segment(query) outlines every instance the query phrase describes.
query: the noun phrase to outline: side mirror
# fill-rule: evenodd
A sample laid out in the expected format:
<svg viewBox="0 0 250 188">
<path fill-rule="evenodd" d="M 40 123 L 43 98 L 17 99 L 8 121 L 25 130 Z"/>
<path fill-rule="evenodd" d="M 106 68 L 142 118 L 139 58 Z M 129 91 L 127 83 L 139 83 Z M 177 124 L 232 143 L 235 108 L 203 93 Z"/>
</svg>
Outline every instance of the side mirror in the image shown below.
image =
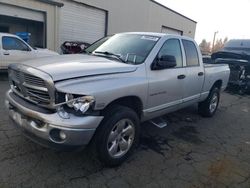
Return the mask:
<svg viewBox="0 0 250 188">
<path fill-rule="evenodd" d="M 152 70 L 160 70 L 170 68 L 176 67 L 177 63 L 176 62 L 176 58 L 174 56 L 168 55 L 164 55 L 162 56 L 157 58 L 155 62 L 156 63 L 151 64 L 154 66 L 152 66 Z"/>
</svg>

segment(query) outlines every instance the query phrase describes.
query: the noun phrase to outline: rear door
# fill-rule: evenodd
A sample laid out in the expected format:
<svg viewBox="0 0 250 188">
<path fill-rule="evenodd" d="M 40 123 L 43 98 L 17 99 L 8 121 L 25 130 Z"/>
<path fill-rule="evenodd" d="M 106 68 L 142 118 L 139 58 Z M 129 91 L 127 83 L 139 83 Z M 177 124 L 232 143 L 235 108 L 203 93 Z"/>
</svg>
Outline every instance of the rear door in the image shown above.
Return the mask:
<svg viewBox="0 0 250 188">
<path fill-rule="evenodd" d="M 29 46 L 19 39 L 15 37 L 9 36 L 3 36 L 2 39 L 2 66 L 3 68 L 7 68 L 9 64 L 13 63 L 17 63 L 26 60 L 31 59 L 35 57 L 35 55 Z"/>
<path fill-rule="evenodd" d="M 186 58 L 186 72 L 185 85 L 185 89 L 183 92 L 183 102 L 198 100 L 200 97 L 204 81 L 204 68 L 202 62 L 200 62 L 199 56 L 198 54 L 197 47 L 194 42 L 190 40 L 182 39 L 182 43 L 183 45 Z"/>
</svg>

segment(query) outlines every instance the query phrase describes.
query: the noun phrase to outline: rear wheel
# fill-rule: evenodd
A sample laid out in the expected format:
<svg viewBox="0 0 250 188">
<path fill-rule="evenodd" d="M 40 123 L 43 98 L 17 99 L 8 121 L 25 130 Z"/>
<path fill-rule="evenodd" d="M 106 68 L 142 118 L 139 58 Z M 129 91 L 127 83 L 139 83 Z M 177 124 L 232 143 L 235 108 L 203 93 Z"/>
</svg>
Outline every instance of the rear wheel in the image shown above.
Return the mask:
<svg viewBox="0 0 250 188">
<path fill-rule="evenodd" d="M 217 110 L 219 104 L 220 98 L 220 89 L 216 87 L 215 87 L 210 91 L 209 95 L 205 101 L 199 103 L 198 109 L 199 113 L 200 114 L 205 117 L 212 117 L 215 113 Z"/>
<path fill-rule="evenodd" d="M 97 131 L 95 138 L 95 149 L 97 153 L 99 160 L 108 166 L 114 166 L 119 165 L 129 157 L 136 145 L 138 141 L 139 135 L 139 119 L 136 113 L 131 109 L 126 107 L 120 106 L 115 106 L 109 109 L 105 115 L 104 119 Z"/>
</svg>

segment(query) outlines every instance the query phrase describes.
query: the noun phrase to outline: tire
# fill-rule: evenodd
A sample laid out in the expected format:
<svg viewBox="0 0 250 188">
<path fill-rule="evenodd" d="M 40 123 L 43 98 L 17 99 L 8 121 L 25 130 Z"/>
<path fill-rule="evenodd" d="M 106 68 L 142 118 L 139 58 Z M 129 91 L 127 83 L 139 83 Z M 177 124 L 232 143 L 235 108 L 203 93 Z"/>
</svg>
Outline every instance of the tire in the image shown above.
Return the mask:
<svg viewBox="0 0 250 188">
<path fill-rule="evenodd" d="M 112 167 L 120 165 L 122 163 L 130 156 L 137 144 L 139 139 L 139 128 L 140 122 L 137 114 L 131 109 L 127 107 L 121 106 L 111 106 L 104 114 L 104 119 L 98 128 L 96 133 L 94 137 L 94 144 L 93 146 L 98 158 L 104 165 Z"/>
<path fill-rule="evenodd" d="M 206 100 L 202 102 L 199 103 L 198 108 L 199 114 L 204 117 L 212 117 L 215 113 L 217 110 L 219 104 L 220 98 L 220 89 L 216 87 L 213 87 L 210 92 Z"/>
</svg>

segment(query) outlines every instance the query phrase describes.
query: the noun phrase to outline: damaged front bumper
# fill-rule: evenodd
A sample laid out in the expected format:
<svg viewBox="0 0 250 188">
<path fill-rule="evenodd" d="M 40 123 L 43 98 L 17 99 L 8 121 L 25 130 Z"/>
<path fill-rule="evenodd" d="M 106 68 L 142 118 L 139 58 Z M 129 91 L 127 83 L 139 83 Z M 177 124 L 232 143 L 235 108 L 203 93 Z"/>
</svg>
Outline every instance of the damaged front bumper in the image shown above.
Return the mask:
<svg viewBox="0 0 250 188">
<path fill-rule="evenodd" d="M 5 104 L 8 109 L 9 116 L 14 125 L 21 129 L 22 131 L 27 137 L 41 145 L 52 148 L 61 149 L 73 147 L 81 147 L 87 145 L 90 141 L 94 134 L 96 129 L 104 117 L 100 116 L 85 116 L 81 117 L 70 114 L 70 119 L 62 119 L 56 112 L 46 111 L 46 110 L 29 103 L 16 96 L 12 91 L 8 91 L 6 95 L 6 99 Z"/>
</svg>

